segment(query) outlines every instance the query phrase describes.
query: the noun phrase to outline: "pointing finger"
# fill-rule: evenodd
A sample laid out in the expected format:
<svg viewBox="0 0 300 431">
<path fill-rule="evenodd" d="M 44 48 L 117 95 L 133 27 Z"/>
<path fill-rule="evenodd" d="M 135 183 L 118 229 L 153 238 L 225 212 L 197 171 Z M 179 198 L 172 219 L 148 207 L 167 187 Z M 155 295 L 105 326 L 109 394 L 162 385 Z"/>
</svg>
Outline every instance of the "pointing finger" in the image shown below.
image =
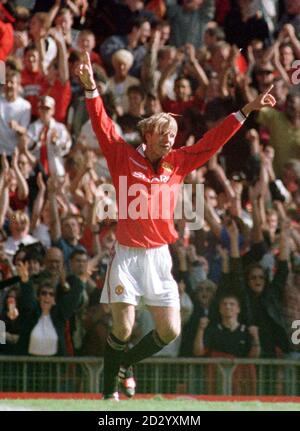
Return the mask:
<svg viewBox="0 0 300 431">
<path fill-rule="evenodd" d="M 92 67 L 91 65 L 90 56 L 87 50 L 86 52 L 85 50 L 84 55 L 84 60 L 86 64 L 90 67 Z"/>
<path fill-rule="evenodd" d="M 274 85 L 272 84 L 268 89 L 268 90 L 264 92 L 265 95 L 269 93 L 271 93 L 269 92 L 273 89 Z"/>
</svg>

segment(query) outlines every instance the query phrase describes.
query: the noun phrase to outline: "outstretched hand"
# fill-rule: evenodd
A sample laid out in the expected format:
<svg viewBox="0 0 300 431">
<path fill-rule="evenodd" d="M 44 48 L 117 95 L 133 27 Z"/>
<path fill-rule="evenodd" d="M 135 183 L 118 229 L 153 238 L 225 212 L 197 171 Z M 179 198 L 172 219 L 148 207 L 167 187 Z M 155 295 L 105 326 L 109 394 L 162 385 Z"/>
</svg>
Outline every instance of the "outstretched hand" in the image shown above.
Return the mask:
<svg viewBox="0 0 300 431">
<path fill-rule="evenodd" d="M 276 100 L 270 93 L 273 87 L 273 85 L 271 85 L 268 89 L 268 90 L 263 93 L 259 95 L 252 101 L 247 104 L 242 110 L 245 115 L 249 115 L 252 111 L 259 110 L 262 108 L 267 107 L 274 107 L 276 103 Z"/>
<path fill-rule="evenodd" d="M 89 53 L 86 50 L 82 55 L 81 61 L 77 68 L 76 69 L 76 74 L 79 78 L 81 83 L 86 90 L 92 90 L 96 88 L 96 84 L 94 79 L 92 66 Z"/>
</svg>

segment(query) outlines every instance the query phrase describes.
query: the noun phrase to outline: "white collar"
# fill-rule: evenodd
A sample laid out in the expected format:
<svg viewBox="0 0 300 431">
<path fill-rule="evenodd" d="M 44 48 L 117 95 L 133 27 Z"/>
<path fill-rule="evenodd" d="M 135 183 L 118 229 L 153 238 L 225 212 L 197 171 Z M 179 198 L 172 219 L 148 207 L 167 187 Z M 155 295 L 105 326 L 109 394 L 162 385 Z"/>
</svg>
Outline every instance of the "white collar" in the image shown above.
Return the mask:
<svg viewBox="0 0 300 431">
<path fill-rule="evenodd" d="M 143 143 L 139 145 L 136 150 L 140 154 L 145 158 L 146 158 L 145 153 L 146 148 L 146 144 Z"/>
</svg>

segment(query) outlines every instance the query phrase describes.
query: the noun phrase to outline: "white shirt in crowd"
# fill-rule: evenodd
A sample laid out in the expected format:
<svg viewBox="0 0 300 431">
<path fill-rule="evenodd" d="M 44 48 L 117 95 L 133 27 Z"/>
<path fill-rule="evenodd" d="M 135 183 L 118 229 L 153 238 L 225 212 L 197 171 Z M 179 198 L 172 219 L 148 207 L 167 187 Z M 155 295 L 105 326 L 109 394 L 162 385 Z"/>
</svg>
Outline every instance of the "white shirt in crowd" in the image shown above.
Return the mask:
<svg viewBox="0 0 300 431">
<path fill-rule="evenodd" d="M 48 225 L 47 225 L 43 223 L 39 223 L 35 228 L 33 232 L 32 232 L 35 238 L 43 244 L 46 248 L 50 248 L 51 246 L 51 240 L 50 231 Z"/>
<path fill-rule="evenodd" d="M 56 120 L 52 118 L 49 124 L 49 129 L 47 135 L 47 151 L 50 175 L 54 175 L 63 176 L 65 173 L 63 157 L 69 153 L 72 143 L 70 135 L 65 125 L 56 121 Z M 40 119 L 39 119 L 29 125 L 28 134 L 31 140 L 29 147 L 36 158 L 40 161 L 40 155 L 41 143 L 40 139 L 44 125 Z M 57 137 L 55 144 L 51 142 L 53 133 L 55 133 Z"/>
<path fill-rule="evenodd" d="M 95 134 L 92 127 L 91 120 L 89 120 L 83 124 L 82 128 L 81 128 L 78 140 L 80 140 L 87 144 L 88 148 L 95 150 L 99 150 L 99 143 Z M 104 156 L 97 156 L 96 166 L 95 167 L 96 173 L 100 176 L 104 176 L 110 178 L 111 176 L 108 167 L 107 162 Z M 122 137 L 122 130 L 120 126 L 116 123 L 114 123 L 116 131 Z"/>
<path fill-rule="evenodd" d="M 17 133 L 10 128 L 10 122 L 15 119 L 21 126 L 27 129 L 30 122 L 31 112 L 31 106 L 29 102 L 21 97 L 18 97 L 15 101 L 11 102 L 7 101 L 5 97 L 1 95 L 0 100 L 0 154 L 5 153 L 10 156 L 12 155 L 18 143 L 18 138 Z"/>
<path fill-rule="evenodd" d="M 50 315 L 42 315 L 39 319 L 36 325 L 33 329 L 30 336 L 29 349 L 28 353 L 32 355 L 48 356 L 52 356 L 56 354 L 58 349 L 58 336 L 54 326 L 51 319 Z"/>
<path fill-rule="evenodd" d="M 127 91 L 130 86 L 136 85 L 140 85 L 140 81 L 136 78 L 132 76 L 128 75 L 124 81 L 120 83 L 116 83 L 113 77 L 108 80 L 108 89 L 111 90 L 114 95 L 116 100 L 116 104 L 122 107 L 123 108 L 123 112 L 127 112 L 128 110 L 128 100 Z"/>
<path fill-rule="evenodd" d="M 37 239 L 29 234 L 27 234 L 24 238 L 17 240 L 10 236 L 7 239 L 4 243 L 4 247 L 5 253 L 11 256 L 15 254 L 18 249 L 20 244 L 29 245 L 34 243 L 37 242 Z"/>
</svg>

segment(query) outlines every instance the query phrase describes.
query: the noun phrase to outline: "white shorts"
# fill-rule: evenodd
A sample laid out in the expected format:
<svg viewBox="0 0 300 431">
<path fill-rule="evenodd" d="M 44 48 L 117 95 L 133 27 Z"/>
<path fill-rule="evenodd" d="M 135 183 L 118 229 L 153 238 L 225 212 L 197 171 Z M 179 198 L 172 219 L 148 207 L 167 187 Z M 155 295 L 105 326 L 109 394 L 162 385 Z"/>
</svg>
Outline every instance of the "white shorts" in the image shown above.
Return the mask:
<svg viewBox="0 0 300 431">
<path fill-rule="evenodd" d="M 116 242 L 114 252 L 107 270 L 105 282 L 101 297 L 101 303 L 115 303 L 120 302 L 135 305 L 139 305 L 140 301 L 146 305 L 180 308 L 178 286 L 171 273 L 172 261 L 167 244 L 160 247 L 152 248 L 136 248 L 124 246 Z"/>
</svg>

